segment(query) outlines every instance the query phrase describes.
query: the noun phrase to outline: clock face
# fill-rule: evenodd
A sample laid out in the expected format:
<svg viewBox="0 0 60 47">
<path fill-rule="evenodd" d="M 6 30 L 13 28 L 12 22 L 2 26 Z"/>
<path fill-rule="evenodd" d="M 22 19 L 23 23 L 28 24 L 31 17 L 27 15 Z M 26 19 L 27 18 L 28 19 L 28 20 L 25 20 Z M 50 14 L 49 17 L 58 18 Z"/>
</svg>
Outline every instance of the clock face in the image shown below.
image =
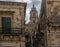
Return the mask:
<svg viewBox="0 0 60 47">
<path fill-rule="evenodd" d="M 6 33 L 10 33 L 11 31 L 11 17 L 2 17 L 2 32 Z"/>
</svg>

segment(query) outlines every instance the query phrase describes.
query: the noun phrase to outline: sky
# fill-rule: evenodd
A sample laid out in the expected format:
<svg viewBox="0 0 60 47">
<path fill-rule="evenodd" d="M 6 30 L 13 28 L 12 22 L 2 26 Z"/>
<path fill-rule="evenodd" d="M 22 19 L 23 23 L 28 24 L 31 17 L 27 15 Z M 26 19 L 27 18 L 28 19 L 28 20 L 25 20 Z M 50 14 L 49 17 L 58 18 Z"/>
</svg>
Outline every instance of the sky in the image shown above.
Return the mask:
<svg viewBox="0 0 60 47">
<path fill-rule="evenodd" d="M 26 2 L 27 3 L 26 12 L 26 16 L 25 14 L 26 17 L 25 18 L 26 24 L 31 20 L 29 19 L 30 17 L 30 11 L 33 5 L 33 1 L 34 2 L 34 6 L 35 6 L 38 12 L 38 16 L 39 15 L 41 6 L 41 0 L 0 0 L 1 1 L 8 1 L 19 2 Z"/>
</svg>

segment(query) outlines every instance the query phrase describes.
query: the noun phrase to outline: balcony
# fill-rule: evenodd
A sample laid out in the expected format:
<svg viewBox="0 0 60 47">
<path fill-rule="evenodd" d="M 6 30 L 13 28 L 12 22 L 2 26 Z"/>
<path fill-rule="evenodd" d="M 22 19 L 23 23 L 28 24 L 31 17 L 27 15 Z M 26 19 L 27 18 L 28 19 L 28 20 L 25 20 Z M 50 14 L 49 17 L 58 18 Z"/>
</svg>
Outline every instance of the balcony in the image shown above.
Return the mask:
<svg viewBox="0 0 60 47">
<path fill-rule="evenodd" d="M 14 28 L 10 29 L 4 29 L 6 30 L 0 29 L 0 35 L 3 34 L 10 34 L 8 35 L 12 34 L 10 35 L 16 35 L 23 34 L 23 30 L 25 29 L 19 28 Z"/>
</svg>

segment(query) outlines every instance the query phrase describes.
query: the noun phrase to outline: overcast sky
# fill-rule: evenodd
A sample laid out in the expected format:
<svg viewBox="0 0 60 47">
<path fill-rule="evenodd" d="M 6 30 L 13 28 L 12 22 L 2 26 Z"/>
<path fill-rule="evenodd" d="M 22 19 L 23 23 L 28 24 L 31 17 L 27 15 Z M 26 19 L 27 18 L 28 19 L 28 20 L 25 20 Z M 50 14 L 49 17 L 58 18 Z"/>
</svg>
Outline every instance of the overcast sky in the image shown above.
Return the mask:
<svg viewBox="0 0 60 47">
<path fill-rule="evenodd" d="M 39 15 L 40 12 L 41 0 L 0 0 L 1 1 L 8 1 L 19 2 L 26 2 L 27 3 L 26 14 L 26 18 L 25 19 L 27 24 L 30 20 L 29 19 L 30 15 L 30 11 L 33 5 L 33 1 L 34 3 L 34 4 L 38 12 Z"/>
</svg>

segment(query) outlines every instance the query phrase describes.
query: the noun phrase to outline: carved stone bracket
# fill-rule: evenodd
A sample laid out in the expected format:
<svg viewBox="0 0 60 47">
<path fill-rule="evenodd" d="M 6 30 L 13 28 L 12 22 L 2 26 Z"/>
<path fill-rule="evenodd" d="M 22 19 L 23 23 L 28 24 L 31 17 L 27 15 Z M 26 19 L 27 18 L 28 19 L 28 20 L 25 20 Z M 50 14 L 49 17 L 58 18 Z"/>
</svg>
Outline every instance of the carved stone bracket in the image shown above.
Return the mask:
<svg viewBox="0 0 60 47">
<path fill-rule="evenodd" d="M 0 41 L 21 41 L 21 37 L 19 36 L 7 35 L 0 35 Z"/>
</svg>

